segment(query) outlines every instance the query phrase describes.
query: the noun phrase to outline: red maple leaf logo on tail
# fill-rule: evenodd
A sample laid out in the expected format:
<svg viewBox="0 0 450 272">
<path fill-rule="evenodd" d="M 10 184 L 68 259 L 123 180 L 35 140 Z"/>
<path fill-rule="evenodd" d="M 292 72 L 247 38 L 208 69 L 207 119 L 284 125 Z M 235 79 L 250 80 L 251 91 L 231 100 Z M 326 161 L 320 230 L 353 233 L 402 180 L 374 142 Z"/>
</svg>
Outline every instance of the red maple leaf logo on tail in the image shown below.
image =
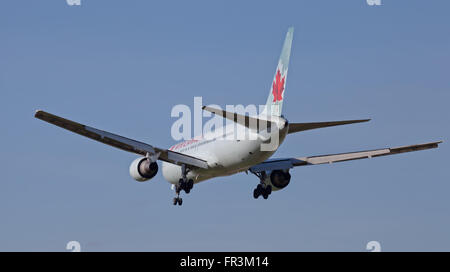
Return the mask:
<svg viewBox="0 0 450 272">
<path fill-rule="evenodd" d="M 282 94 L 284 90 L 285 77 L 281 78 L 281 74 L 279 69 L 278 69 L 276 74 L 275 79 L 273 83 L 272 90 L 273 98 L 274 96 L 273 102 L 280 101 L 283 99 Z"/>
</svg>

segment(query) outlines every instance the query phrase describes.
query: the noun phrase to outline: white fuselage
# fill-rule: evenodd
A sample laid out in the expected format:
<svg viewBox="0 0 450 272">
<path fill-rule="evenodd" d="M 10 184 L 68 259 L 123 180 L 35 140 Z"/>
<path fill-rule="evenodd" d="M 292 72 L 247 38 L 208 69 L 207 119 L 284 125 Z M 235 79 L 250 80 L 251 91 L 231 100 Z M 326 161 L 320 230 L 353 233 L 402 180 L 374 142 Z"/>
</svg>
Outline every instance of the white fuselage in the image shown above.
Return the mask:
<svg viewBox="0 0 450 272">
<path fill-rule="evenodd" d="M 288 124 L 283 118 L 279 118 L 276 123 L 278 128 L 272 128 L 272 131 L 279 132 L 270 134 L 265 131 L 258 133 L 239 124 L 232 124 L 223 128 L 221 131 L 216 131 L 206 134 L 202 137 L 196 137 L 193 139 L 182 142 L 171 147 L 170 150 L 199 158 L 207 161 L 208 169 L 193 169 L 187 173 L 187 177 L 194 180 L 194 184 L 214 177 L 231 175 L 240 172 L 248 170 L 251 166 L 258 164 L 266 160 L 273 155 L 279 146 L 284 140 L 288 130 Z M 170 163 L 162 162 L 162 174 L 167 181 L 173 184 L 178 183 L 182 175 L 180 166 Z M 269 151 L 262 151 L 262 145 L 267 145 L 276 142 L 275 136 L 279 139 L 278 144 Z M 246 137 L 240 140 L 232 135 L 235 135 L 235 131 L 245 131 Z"/>
</svg>

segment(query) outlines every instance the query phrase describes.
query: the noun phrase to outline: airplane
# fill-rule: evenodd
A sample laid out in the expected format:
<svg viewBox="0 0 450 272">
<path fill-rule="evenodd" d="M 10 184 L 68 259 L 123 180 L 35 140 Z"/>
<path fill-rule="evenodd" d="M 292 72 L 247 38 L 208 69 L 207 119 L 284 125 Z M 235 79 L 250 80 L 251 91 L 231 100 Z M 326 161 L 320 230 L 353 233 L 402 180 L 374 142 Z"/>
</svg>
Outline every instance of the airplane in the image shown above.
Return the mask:
<svg viewBox="0 0 450 272">
<path fill-rule="evenodd" d="M 254 174 L 259 179 L 259 183 L 253 191 L 253 197 L 257 200 L 261 195 L 265 200 L 272 192 L 284 189 L 290 183 L 291 177 L 290 171 L 293 167 L 333 163 L 366 158 L 370 158 L 435 148 L 443 141 L 438 141 L 421 144 L 344 153 L 304 157 L 280 158 L 269 159 L 282 143 L 287 135 L 303 131 L 334 126 L 366 122 L 371 119 L 319 122 L 297 123 L 290 123 L 282 113 L 282 106 L 285 99 L 284 94 L 294 30 L 291 26 L 286 35 L 275 74 L 266 103 L 260 114 L 250 115 L 229 112 L 204 105 L 202 109 L 232 121 L 231 132 L 238 127 L 245 130 L 248 135 L 254 135 L 253 139 L 244 139 L 224 140 L 223 130 L 219 133 L 213 131 L 206 135 L 195 137 L 177 144 L 167 149 L 158 147 L 78 123 L 49 113 L 41 110 L 36 111 L 35 117 L 52 124 L 108 145 L 139 155 L 131 164 L 129 170 L 131 177 L 140 182 L 147 181 L 155 177 L 159 169 L 157 161 L 162 161 L 162 175 L 172 186 L 176 193 L 173 204 L 181 206 L 183 201 L 179 194 L 183 191 L 188 195 L 195 184 L 218 177 L 227 176 L 243 172 Z M 262 150 L 261 145 L 270 143 L 274 139 L 279 141 L 273 148 L 268 150 Z M 230 124 L 225 127 L 229 129 Z"/>
</svg>

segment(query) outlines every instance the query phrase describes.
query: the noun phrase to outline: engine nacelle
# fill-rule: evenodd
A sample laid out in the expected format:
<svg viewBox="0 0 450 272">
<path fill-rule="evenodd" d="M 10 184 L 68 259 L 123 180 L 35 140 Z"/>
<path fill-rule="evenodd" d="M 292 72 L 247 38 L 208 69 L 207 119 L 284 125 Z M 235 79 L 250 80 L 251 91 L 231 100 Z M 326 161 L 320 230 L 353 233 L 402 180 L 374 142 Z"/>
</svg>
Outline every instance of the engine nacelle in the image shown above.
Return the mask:
<svg viewBox="0 0 450 272">
<path fill-rule="evenodd" d="M 152 178 L 157 174 L 158 170 L 158 165 L 156 162 L 150 163 L 149 162 L 146 158 L 138 158 L 132 162 L 129 169 L 131 177 L 140 182 L 143 182 L 148 180 Z"/>
<path fill-rule="evenodd" d="M 291 176 L 288 170 L 273 170 L 270 174 L 270 182 L 273 188 L 273 189 L 278 190 L 285 188 L 290 182 Z"/>
</svg>

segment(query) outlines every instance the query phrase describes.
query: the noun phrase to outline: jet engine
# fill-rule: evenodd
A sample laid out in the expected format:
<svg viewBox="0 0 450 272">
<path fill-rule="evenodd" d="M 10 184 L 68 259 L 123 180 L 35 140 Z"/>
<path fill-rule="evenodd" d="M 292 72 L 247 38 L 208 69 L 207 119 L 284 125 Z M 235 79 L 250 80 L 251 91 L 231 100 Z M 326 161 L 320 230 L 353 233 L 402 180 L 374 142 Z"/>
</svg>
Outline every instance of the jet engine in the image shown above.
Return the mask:
<svg viewBox="0 0 450 272">
<path fill-rule="evenodd" d="M 279 190 L 284 188 L 289 184 L 291 177 L 288 170 L 275 170 L 270 173 L 270 182 L 271 184 L 274 188 L 273 189 Z"/>
<path fill-rule="evenodd" d="M 145 158 L 138 158 L 134 160 L 131 164 L 129 169 L 131 177 L 140 182 L 143 182 L 148 180 L 152 178 L 157 174 L 158 170 L 158 164 L 155 162 L 150 163 L 147 158 L 143 157 Z"/>
</svg>

